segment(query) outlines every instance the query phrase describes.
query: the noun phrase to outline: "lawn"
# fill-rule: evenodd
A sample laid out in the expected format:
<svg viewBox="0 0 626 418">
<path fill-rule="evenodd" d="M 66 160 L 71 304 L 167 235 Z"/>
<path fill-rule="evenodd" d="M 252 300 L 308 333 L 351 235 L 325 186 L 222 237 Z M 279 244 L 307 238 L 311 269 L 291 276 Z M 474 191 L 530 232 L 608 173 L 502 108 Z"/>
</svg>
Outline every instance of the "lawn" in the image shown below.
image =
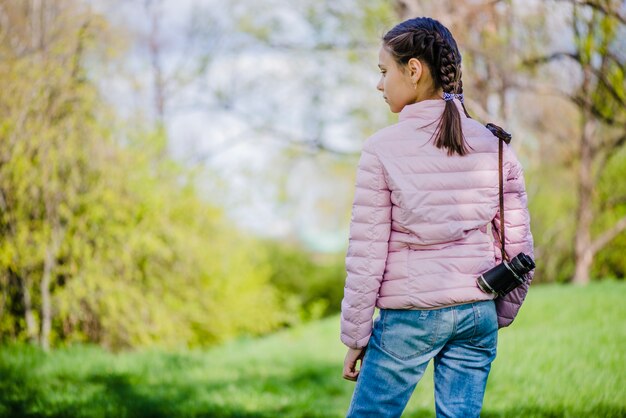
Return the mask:
<svg viewBox="0 0 626 418">
<path fill-rule="evenodd" d="M 31 347 L 19 346 L 0 346 L 0 417 L 342 417 L 349 403 L 354 383 L 341 379 L 341 368 L 345 351 L 338 339 L 338 316 L 259 339 L 242 339 L 216 348 L 172 353 L 155 350 L 146 350 L 113 354 L 93 346 L 80 346 L 56 350 L 48 354 Z M 604 282 L 583 287 L 549 285 L 533 287 L 513 327 L 500 331 L 498 355 L 489 380 L 482 417 L 626 417 L 626 283 Z M 418 386 L 404 417 L 434 417 L 432 375 L 429 371 Z"/>
</svg>

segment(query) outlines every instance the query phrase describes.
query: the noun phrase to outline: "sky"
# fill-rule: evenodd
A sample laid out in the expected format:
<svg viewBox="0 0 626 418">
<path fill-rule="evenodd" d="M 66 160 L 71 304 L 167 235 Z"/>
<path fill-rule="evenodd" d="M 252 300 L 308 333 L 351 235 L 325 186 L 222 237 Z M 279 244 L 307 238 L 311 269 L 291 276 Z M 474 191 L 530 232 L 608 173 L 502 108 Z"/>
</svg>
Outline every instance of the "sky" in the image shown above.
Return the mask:
<svg viewBox="0 0 626 418">
<path fill-rule="evenodd" d="M 361 144 L 365 138 L 356 118 L 350 116 L 352 111 L 369 103 L 378 116 L 365 121 L 382 127 L 388 117 L 386 107 L 375 87 L 378 77 L 376 46 L 365 52 L 370 55 L 371 67 L 348 64 L 333 51 L 312 55 L 307 53 L 314 37 L 331 39 L 337 27 L 330 18 L 314 34 L 298 4 L 282 0 L 220 2 L 216 1 L 164 0 L 153 4 L 160 4 L 159 11 L 159 39 L 162 44 L 161 61 L 165 74 L 173 79 L 165 118 L 171 156 L 186 164 L 206 166 L 206 175 L 200 177 L 199 190 L 206 199 L 227 209 L 229 220 L 240 228 L 254 233 L 278 238 L 294 237 L 314 251 L 334 252 L 343 250 L 347 244 L 349 214 L 353 189 L 353 174 Z M 150 13 L 144 1 L 92 0 L 94 7 L 134 40 L 120 62 L 110 69 L 101 89 L 122 115 L 139 111 L 149 118 L 154 117 L 153 76 L 146 41 L 151 30 Z M 294 148 L 292 144 L 321 137 L 326 145 L 350 156 L 319 155 L 305 146 Z M 232 29 L 236 24 L 263 28 L 271 24 L 270 39 L 265 43 Z M 195 62 L 203 59 L 210 61 L 206 71 L 189 83 L 179 83 L 175 77 L 190 73 Z M 288 48 L 270 48 L 267 43 L 289 43 Z M 339 3 L 349 8 L 354 0 L 347 0 Z M 347 164 L 354 169 L 342 169 Z M 195 36 L 188 35 L 193 28 Z"/>
</svg>

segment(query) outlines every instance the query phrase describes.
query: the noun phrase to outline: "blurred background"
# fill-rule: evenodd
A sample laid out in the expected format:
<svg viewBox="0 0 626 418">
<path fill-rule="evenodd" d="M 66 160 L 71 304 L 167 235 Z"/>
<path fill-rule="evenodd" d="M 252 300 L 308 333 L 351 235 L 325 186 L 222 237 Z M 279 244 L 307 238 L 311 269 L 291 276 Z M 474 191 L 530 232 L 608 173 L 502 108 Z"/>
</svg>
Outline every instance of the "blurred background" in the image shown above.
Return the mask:
<svg viewBox="0 0 626 418">
<path fill-rule="evenodd" d="M 344 262 L 356 164 L 363 141 L 376 130 L 396 121 L 377 90 L 380 37 L 402 19 L 420 15 L 434 16 L 452 30 L 463 55 L 465 97 L 469 112 L 479 121 L 498 123 L 513 134 L 513 146 L 525 168 L 537 262 L 536 283 L 575 283 L 624 278 L 626 271 L 626 5 L 622 1 L 331 0 L 0 0 L 0 341 L 28 342 L 46 349 L 91 342 L 111 350 L 156 346 L 174 349 L 211 346 L 237 337 L 261 335 L 338 313 L 343 292 Z"/>
</svg>

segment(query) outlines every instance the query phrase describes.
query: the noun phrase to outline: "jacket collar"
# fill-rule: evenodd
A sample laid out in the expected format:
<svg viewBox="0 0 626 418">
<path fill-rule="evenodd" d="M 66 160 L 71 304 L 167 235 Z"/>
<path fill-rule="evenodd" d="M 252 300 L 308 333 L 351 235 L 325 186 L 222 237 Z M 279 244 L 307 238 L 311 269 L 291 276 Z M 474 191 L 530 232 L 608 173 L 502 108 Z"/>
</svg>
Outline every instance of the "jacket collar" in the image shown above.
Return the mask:
<svg viewBox="0 0 626 418">
<path fill-rule="evenodd" d="M 425 100 L 415 103 L 407 105 L 399 112 L 399 122 L 407 119 L 416 118 L 428 121 L 434 121 L 440 118 L 445 107 L 445 101 L 441 99 L 428 99 L 430 100 Z M 466 118 L 461 102 L 455 99 L 453 102 L 459 111 L 461 118 Z"/>
</svg>

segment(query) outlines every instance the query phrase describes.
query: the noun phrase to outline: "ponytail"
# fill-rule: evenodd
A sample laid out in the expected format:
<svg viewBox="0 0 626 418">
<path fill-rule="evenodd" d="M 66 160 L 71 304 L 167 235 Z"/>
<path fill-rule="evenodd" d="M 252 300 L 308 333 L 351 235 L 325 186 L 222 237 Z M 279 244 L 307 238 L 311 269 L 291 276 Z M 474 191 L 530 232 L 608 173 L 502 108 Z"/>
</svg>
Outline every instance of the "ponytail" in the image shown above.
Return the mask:
<svg viewBox="0 0 626 418">
<path fill-rule="evenodd" d="M 435 139 L 433 144 L 438 148 L 444 148 L 448 150 L 448 155 L 451 156 L 455 154 L 462 156 L 468 153 L 464 136 L 462 131 L 461 118 L 458 109 L 452 100 L 446 100 L 444 110 L 434 134 Z"/>
</svg>

